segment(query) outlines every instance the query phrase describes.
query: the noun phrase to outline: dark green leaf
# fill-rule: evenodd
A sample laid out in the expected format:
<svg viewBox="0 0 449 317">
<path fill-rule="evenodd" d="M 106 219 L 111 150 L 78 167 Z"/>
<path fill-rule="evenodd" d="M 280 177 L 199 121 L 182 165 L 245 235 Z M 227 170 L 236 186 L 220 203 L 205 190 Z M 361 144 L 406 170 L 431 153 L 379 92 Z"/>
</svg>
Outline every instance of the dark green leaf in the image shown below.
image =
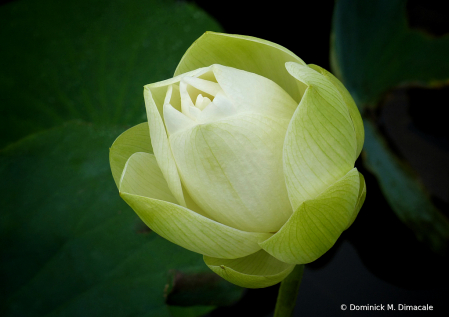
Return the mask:
<svg viewBox="0 0 449 317">
<path fill-rule="evenodd" d="M 220 31 L 219 25 L 193 4 L 172 0 L 64 0 L 23 0 L 9 3 L 0 7 L 0 96 L 0 147 L 36 131 L 55 126 L 72 119 L 80 119 L 90 122 L 134 125 L 146 120 L 143 98 L 143 85 L 172 77 L 177 64 L 185 51 L 206 30 Z"/>
<path fill-rule="evenodd" d="M 446 59 L 449 54 L 449 36 L 436 37 L 417 29 L 411 28 L 407 16 L 405 0 L 381 0 L 375 1 L 353 0 L 339 0 L 336 4 L 334 16 L 331 58 L 334 72 L 341 78 L 363 113 L 365 129 L 364 163 L 377 177 L 383 192 L 390 205 L 400 219 L 412 229 L 419 240 L 424 241 L 436 252 L 443 253 L 449 251 L 449 221 L 433 204 L 427 192 L 414 172 L 410 172 L 410 167 L 396 156 L 382 135 L 373 111 L 367 111 L 368 108 L 377 108 L 387 91 L 404 84 L 418 84 L 430 86 L 437 86 L 449 82 L 449 64 Z M 369 195 L 369 183 L 367 186 Z"/>
<path fill-rule="evenodd" d="M 108 160 L 108 148 L 123 129 L 100 128 L 82 123 L 73 123 L 30 136 L 0 151 L 0 194 L 1 288 L 0 315 L 5 316 L 197 316 L 211 310 L 211 306 L 178 307 L 170 308 L 165 304 L 164 291 L 168 285 L 171 270 L 211 274 L 199 255 L 172 244 L 149 230 L 120 198 L 111 175 Z M 238 299 L 241 289 L 227 285 L 218 296 L 232 300 Z"/>
<path fill-rule="evenodd" d="M 449 36 L 435 38 L 421 31 L 409 28 L 406 13 L 406 0 L 379 0 L 375 1 L 353 0 L 339 0 L 336 4 L 334 15 L 333 31 L 334 35 L 332 51 L 334 69 L 358 103 L 359 107 L 377 102 L 389 88 L 405 83 L 440 84 L 449 80 L 449 65 L 447 58 L 449 51 Z"/>
<path fill-rule="evenodd" d="M 430 201 L 426 191 L 409 170 L 389 149 L 382 137 L 370 121 L 365 121 L 365 133 L 367 140 L 364 148 L 366 152 L 365 163 L 370 170 L 375 174 L 379 181 L 382 190 L 387 200 L 400 219 L 410 227 L 415 233 L 418 239 L 428 244 L 435 252 L 442 253 L 447 251 L 449 239 L 449 221 Z"/>
</svg>

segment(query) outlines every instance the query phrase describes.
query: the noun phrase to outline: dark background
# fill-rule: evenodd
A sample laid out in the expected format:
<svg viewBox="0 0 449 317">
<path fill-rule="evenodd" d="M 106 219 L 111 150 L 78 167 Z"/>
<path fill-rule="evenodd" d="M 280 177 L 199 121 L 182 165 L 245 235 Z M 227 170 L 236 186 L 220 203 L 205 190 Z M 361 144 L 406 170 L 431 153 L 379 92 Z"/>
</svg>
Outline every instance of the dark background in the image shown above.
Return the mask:
<svg viewBox="0 0 449 317">
<path fill-rule="evenodd" d="M 265 39 L 284 46 L 295 53 L 308 64 L 313 63 L 329 70 L 329 48 L 331 27 L 334 4 L 334 0 L 312 1 L 290 1 L 258 2 L 232 1 L 221 2 L 196 0 L 192 2 L 204 9 L 222 25 L 226 33 L 248 35 Z"/>
</svg>

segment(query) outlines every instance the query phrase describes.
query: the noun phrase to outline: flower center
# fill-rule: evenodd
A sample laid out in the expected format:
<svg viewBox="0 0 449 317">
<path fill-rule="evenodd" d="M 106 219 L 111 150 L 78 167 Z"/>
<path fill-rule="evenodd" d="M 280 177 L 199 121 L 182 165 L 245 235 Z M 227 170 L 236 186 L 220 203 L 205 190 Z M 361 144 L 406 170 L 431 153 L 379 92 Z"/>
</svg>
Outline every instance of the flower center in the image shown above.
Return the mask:
<svg viewBox="0 0 449 317">
<path fill-rule="evenodd" d="M 181 79 L 178 86 L 175 84 L 168 87 L 164 103 L 164 119 L 169 134 L 191 127 L 198 124 L 204 124 L 218 120 L 235 114 L 237 110 L 232 101 L 226 95 L 224 91 L 216 80 L 213 72 L 210 70 L 198 77 L 191 77 L 187 76 Z M 180 100 L 180 107 L 176 109 L 171 105 L 174 99 Z"/>
<path fill-rule="evenodd" d="M 205 110 L 204 109 L 209 103 L 211 103 L 211 99 L 210 99 L 207 97 L 203 97 L 202 93 L 198 94 L 197 99 L 196 97 L 195 107 L 201 110 Z"/>
<path fill-rule="evenodd" d="M 208 76 L 211 80 L 195 77 L 184 77 L 181 81 L 179 87 L 180 88 L 181 104 L 182 114 L 199 123 L 205 123 L 229 116 L 235 112 L 234 106 L 218 83 L 213 81 L 214 77 Z"/>
</svg>

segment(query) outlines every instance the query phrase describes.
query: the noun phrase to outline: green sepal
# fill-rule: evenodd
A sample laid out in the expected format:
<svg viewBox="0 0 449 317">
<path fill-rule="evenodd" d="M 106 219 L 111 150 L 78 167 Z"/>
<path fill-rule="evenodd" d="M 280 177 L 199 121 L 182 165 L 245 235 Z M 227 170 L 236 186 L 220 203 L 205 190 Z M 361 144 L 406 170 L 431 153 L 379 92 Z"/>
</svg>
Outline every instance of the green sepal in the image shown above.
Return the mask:
<svg viewBox="0 0 449 317">
<path fill-rule="evenodd" d="M 351 225 L 352 225 L 364 203 L 366 196 L 366 185 L 365 180 L 363 175 L 359 172 L 359 181 L 360 183 L 358 196 L 356 206 L 347 226 L 348 229 Z"/>
<path fill-rule="evenodd" d="M 152 153 L 151 139 L 150 139 L 148 127 L 148 123 L 144 122 L 129 129 L 124 132 L 115 140 L 110 149 L 109 157 L 110 165 L 114 180 L 118 189 L 119 186 L 121 175 L 127 161 L 132 154 L 139 152 Z"/>
<path fill-rule="evenodd" d="M 289 124 L 285 138 L 283 156 L 284 174 L 290 201 L 294 211 L 306 200 L 312 200 L 346 174 L 354 167 L 357 147 L 355 133 L 348 109 L 341 95 L 335 86 L 324 76 L 311 68 L 295 63 L 287 63 L 286 68 L 293 77 L 303 82 L 308 86 L 304 95 Z"/>
<path fill-rule="evenodd" d="M 349 222 L 352 218 L 358 197 L 360 184 L 359 173 L 355 167 L 342 178 L 327 189 L 315 199 L 303 202 L 283 227 L 275 234 L 270 238 L 260 243 L 263 249 L 281 261 L 294 264 L 302 264 L 312 262 L 321 256 L 331 248 L 341 234 L 347 227 Z"/>
<path fill-rule="evenodd" d="M 219 275 L 226 280 L 236 285 L 248 288 L 262 288 L 274 285 L 280 282 L 291 273 L 295 266 L 294 264 L 288 264 L 280 261 L 273 257 L 263 250 L 259 251 L 246 257 L 235 259 L 223 259 L 204 256 L 203 258 L 206 264 L 211 270 Z"/>
<path fill-rule="evenodd" d="M 354 127 L 356 135 L 357 143 L 357 147 L 356 158 L 360 155 L 364 142 L 364 130 L 363 121 L 360 113 L 357 106 L 354 101 L 354 100 L 346 88 L 333 74 L 321 67 L 313 64 L 309 64 L 308 66 L 313 69 L 319 72 L 324 76 L 337 88 L 346 104 L 348 108 L 350 116 L 352 120 Z"/>
</svg>

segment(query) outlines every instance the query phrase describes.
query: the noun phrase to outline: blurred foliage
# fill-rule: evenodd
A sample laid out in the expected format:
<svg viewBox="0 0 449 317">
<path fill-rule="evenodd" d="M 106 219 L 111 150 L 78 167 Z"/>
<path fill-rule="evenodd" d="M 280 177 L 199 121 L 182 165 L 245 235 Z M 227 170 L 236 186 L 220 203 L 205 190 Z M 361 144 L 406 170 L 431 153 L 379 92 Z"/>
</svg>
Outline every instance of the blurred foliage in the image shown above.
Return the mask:
<svg viewBox="0 0 449 317">
<path fill-rule="evenodd" d="M 423 186 L 420 178 L 405 160 L 399 156 L 380 127 L 379 116 L 380 108 L 387 93 L 398 86 L 411 85 L 420 85 L 436 87 L 449 83 L 449 64 L 446 59 L 449 54 L 449 35 L 430 34 L 420 29 L 415 16 L 412 29 L 408 20 L 406 0 L 384 0 L 374 1 L 352 0 L 338 0 L 334 14 L 331 59 L 334 72 L 341 78 L 355 99 L 362 113 L 366 130 L 364 152 L 362 156 L 366 167 L 377 177 L 381 188 L 391 207 L 402 221 L 413 231 L 418 239 L 424 242 L 437 253 L 446 254 L 449 249 L 449 220 L 434 204 L 427 189 Z"/>
<path fill-rule="evenodd" d="M 150 231 L 119 197 L 108 166 L 108 154 L 106 150 L 120 131 L 116 128 L 97 128 L 88 124 L 73 123 L 30 136 L 2 150 L 0 154 L 0 191 L 2 208 L 1 221 L 2 260 L 0 265 L 2 278 L 2 316 L 80 316 L 84 315 L 101 316 L 171 316 L 164 300 L 164 289 L 169 281 L 169 273 L 171 269 L 200 271 L 205 276 L 216 276 L 202 264 L 202 257 L 169 242 Z M 186 308 L 185 314 L 194 312 L 202 315 L 213 307 Z M 195 298 L 190 303 L 195 304 Z"/>
<path fill-rule="evenodd" d="M 178 62 L 191 43 L 207 30 L 220 31 L 220 26 L 194 5 L 179 1 L 79 0 L 20 0 L 0 6 L 0 39 L 3 48 L 0 52 L 0 186 L 1 302 L 1 316 L 150 316 L 199 316 L 220 305 L 227 305 L 240 299 L 242 289 L 218 279 L 204 264 L 201 256 L 170 243 L 149 230 L 120 198 L 110 172 L 108 150 L 116 137 L 128 127 L 146 120 L 143 98 L 143 85 L 171 77 Z M 184 291 L 171 284 L 172 269 L 191 280 L 199 279 L 203 284 L 189 284 L 195 295 L 189 297 L 188 307 L 182 296 Z M 167 300 L 169 284 L 178 294 Z"/>
<path fill-rule="evenodd" d="M 67 120 L 80 119 L 94 123 L 132 125 L 146 120 L 143 98 L 143 85 L 172 77 L 177 64 L 185 51 L 206 30 L 220 31 L 220 26 L 201 10 L 186 2 L 155 0 L 139 1 L 119 0 L 69 1 L 47 0 L 22 0 L 6 4 L 0 9 L 0 38 L 3 48 L 0 53 L 0 147 L 36 131 L 59 125 Z"/>
</svg>

